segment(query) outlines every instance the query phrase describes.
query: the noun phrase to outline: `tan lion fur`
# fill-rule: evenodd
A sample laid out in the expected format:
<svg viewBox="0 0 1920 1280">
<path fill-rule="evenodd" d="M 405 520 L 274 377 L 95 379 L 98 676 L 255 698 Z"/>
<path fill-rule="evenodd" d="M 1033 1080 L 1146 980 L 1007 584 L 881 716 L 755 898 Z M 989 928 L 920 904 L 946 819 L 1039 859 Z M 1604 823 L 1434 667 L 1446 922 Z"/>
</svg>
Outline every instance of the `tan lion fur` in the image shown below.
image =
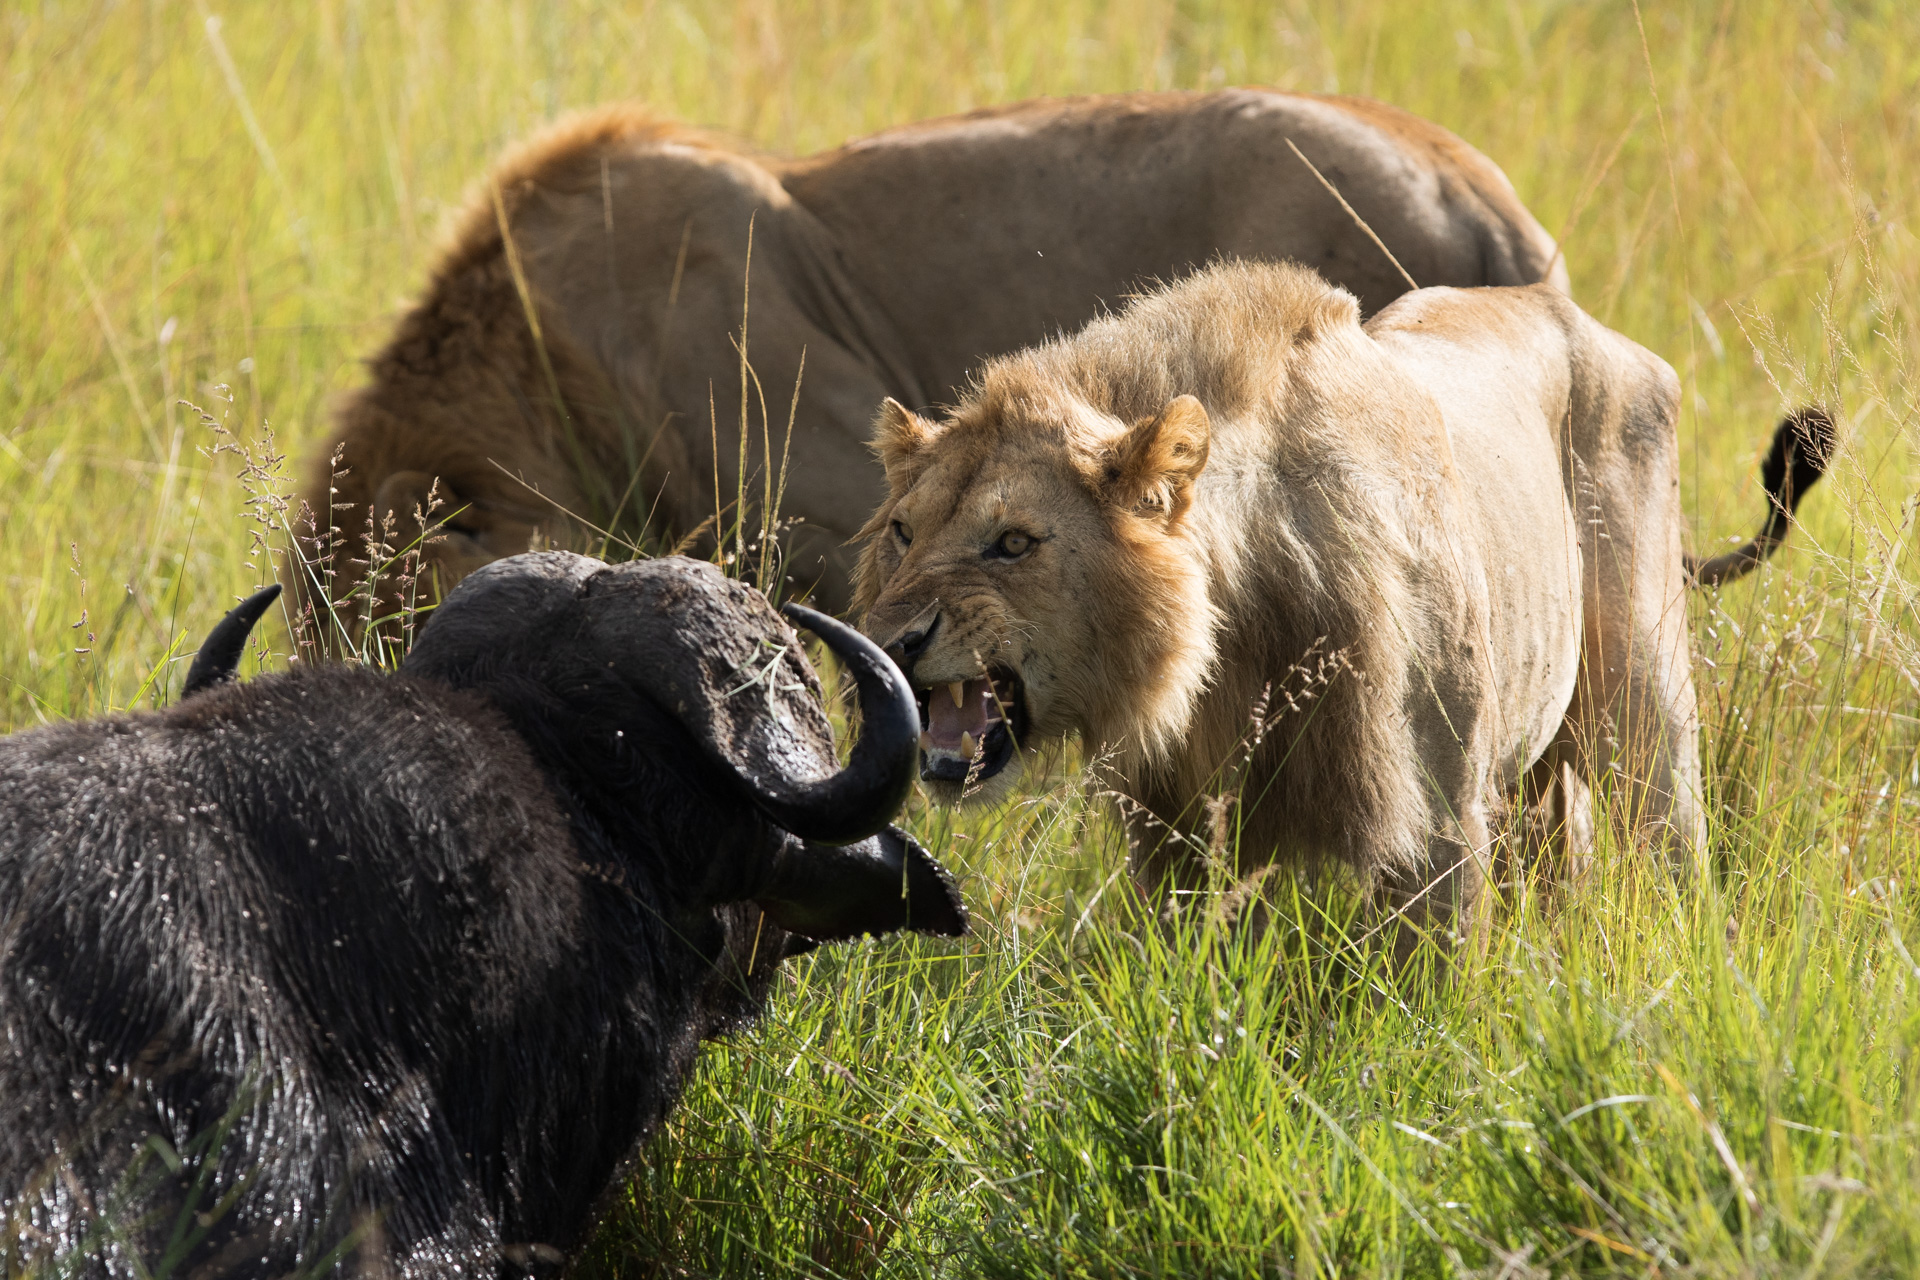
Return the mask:
<svg viewBox="0 0 1920 1280">
<path fill-rule="evenodd" d="M 758 503 L 792 409 L 793 430 L 782 514 L 800 521 L 788 537 L 794 577 L 833 609 L 846 605 L 852 554 L 844 545 L 885 490 L 864 446 L 873 405 L 888 395 L 917 407 L 959 396 L 976 362 L 1081 324 L 1146 280 L 1180 275 L 1223 253 L 1311 262 L 1377 310 L 1406 288 L 1396 268 L 1290 151 L 1289 139 L 1322 170 L 1420 283 L 1566 283 L 1556 248 L 1494 164 L 1442 129 L 1375 102 L 1250 90 L 1038 101 L 905 126 L 800 160 L 769 157 L 630 106 L 570 118 L 506 155 L 470 198 L 423 293 L 370 364 L 367 384 L 345 397 L 303 495 L 344 532 L 343 555 L 356 559 L 368 514 L 394 519 L 403 542 L 436 479 L 447 528 L 429 553 L 444 583 L 538 538 L 590 542 L 592 524 L 671 541 L 726 513 L 743 490 Z M 751 370 L 744 415 L 739 349 L 743 318 Z"/>
<path fill-rule="evenodd" d="M 1600 325 L 1550 287 L 1410 293 L 1362 327 L 1357 300 L 1301 267 L 1222 263 L 1143 299 L 1071 336 L 988 363 L 973 391 L 940 423 L 888 405 L 875 430 L 891 493 L 868 524 L 855 601 L 870 636 L 895 645 L 908 625 L 932 638 L 909 664 L 915 685 L 937 687 L 997 667 L 1020 675 L 1032 724 L 1028 748 L 1078 732 L 1094 755 L 1113 751 L 1145 882 L 1192 883 L 1203 869 L 1209 793 L 1229 791 L 1229 839 L 1243 874 L 1272 861 L 1334 857 L 1368 875 L 1395 904 L 1449 910 L 1475 902 L 1492 809 L 1534 768 L 1570 764 L 1591 782 L 1617 770 L 1627 780 L 1626 821 L 1656 841 L 1682 848 L 1701 839 L 1673 424 L 1679 384 L 1664 361 Z M 1287 704 L 1289 668 L 1314 654 L 1337 654 L 1329 679 Z M 1034 539 L 1017 561 L 985 554 L 1008 529 Z M 987 782 L 986 797 L 1004 791 L 1012 767 Z"/>
</svg>

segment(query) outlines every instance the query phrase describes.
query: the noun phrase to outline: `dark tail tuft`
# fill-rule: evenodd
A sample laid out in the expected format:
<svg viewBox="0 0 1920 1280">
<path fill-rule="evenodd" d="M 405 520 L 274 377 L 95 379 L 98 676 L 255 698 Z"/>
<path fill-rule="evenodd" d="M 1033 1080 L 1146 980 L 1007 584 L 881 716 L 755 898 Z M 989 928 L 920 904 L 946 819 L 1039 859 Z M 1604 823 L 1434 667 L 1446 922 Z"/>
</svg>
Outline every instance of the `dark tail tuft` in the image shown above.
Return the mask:
<svg viewBox="0 0 1920 1280">
<path fill-rule="evenodd" d="M 1761 465 L 1761 480 L 1770 504 L 1766 521 L 1757 537 L 1739 548 L 1704 561 L 1685 556 L 1685 569 L 1693 586 L 1712 586 L 1744 576 L 1769 558 L 1790 531 L 1793 514 L 1802 498 L 1824 475 L 1838 441 L 1836 424 L 1827 410 L 1818 406 L 1805 406 L 1787 415 L 1776 429 L 1769 452 Z"/>
<path fill-rule="evenodd" d="M 1779 537 L 1784 537 L 1788 519 L 1802 497 L 1824 474 L 1836 444 L 1836 426 L 1825 408 L 1808 405 L 1788 415 L 1776 430 L 1769 452 L 1761 467 L 1762 484 L 1772 503 L 1768 528 Z"/>
</svg>

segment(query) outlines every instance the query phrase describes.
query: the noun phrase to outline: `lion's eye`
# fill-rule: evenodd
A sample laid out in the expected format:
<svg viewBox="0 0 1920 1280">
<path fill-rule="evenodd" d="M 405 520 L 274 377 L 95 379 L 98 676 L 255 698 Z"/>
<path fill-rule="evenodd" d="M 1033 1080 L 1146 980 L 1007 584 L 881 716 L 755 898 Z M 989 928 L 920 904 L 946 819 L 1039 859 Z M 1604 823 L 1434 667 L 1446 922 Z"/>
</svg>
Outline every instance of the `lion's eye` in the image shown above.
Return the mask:
<svg viewBox="0 0 1920 1280">
<path fill-rule="evenodd" d="M 912 534 L 909 527 L 899 520 L 892 520 L 891 525 L 892 532 L 902 545 L 912 545 Z"/>
<path fill-rule="evenodd" d="M 1017 559 L 1026 554 L 1032 547 L 1034 540 L 1031 536 L 1019 531 L 1009 531 L 1002 534 L 989 551 L 991 557 L 1009 560 Z"/>
</svg>

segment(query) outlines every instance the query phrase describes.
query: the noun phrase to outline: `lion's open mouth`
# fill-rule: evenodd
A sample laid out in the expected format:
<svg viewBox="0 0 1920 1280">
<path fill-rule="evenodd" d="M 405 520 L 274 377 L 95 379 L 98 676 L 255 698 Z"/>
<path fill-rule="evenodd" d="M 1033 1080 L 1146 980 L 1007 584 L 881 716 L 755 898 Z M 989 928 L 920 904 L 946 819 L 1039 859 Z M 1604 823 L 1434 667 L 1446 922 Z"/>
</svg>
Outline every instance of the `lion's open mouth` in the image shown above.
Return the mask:
<svg viewBox="0 0 1920 1280">
<path fill-rule="evenodd" d="M 957 783 L 977 782 L 998 774 L 1011 760 L 1028 727 L 1023 685 L 1017 674 L 998 668 L 982 677 L 916 690 L 923 729 L 921 740 L 921 776 L 923 780 Z"/>
</svg>

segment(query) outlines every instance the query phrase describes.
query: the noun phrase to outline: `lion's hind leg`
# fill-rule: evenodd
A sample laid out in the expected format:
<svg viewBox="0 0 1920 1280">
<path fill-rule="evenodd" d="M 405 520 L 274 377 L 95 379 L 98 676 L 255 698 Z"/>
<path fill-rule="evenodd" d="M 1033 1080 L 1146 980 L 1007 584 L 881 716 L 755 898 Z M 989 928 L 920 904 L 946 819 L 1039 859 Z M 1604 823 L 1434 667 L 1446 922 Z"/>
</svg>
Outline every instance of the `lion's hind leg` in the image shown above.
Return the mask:
<svg viewBox="0 0 1920 1280">
<path fill-rule="evenodd" d="M 1685 594 L 1677 537 L 1653 517 L 1635 530 L 1624 511 L 1611 523 L 1614 537 L 1594 555 L 1590 573 L 1580 675 L 1561 735 L 1578 776 L 1593 788 L 1599 808 L 1622 839 L 1650 846 L 1664 853 L 1678 873 L 1689 873 L 1705 846 L 1706 832 Z"/>
<path fill-rule="evenodd" d="M 1523 872 L 1537 875 L 1557 888 L 1575 889 L 1585 882 L 1592 868 L 1595 836 L 1593 791 L 1576 766 L 1577 750 L 1564 730 L 1522 778 L 1518 839 Z"/>
</svg>

